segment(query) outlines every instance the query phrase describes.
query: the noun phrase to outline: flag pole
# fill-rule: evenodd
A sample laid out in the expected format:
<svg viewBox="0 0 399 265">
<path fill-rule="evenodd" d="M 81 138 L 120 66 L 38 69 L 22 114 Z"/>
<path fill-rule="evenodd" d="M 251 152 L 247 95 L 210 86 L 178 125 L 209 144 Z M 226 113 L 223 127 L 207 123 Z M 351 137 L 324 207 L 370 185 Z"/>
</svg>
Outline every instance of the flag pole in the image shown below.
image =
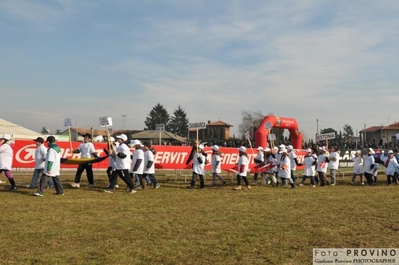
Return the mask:
<svg viewBox="0 0 399 265">
<path fill-rule="evenodd" d="M 196 152 L 198 153 L 199 138 L 199 130 L 197 127 L 196 132 Z"/>
<path fill-rule="evenodd" d="M 71 126 L 68 126 L 69 138 L 70 150 L 71 154 L 73 150 L 72 147 L 71 130 Z"/>
</svg>

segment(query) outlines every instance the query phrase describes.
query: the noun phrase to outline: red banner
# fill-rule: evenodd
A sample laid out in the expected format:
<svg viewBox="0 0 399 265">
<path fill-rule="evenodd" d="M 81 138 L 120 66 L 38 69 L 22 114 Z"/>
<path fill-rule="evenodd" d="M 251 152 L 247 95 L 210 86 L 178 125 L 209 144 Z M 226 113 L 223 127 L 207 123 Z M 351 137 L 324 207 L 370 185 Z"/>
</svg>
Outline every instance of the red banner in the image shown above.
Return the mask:
<svg viewBox="0 0 399 265">
<path fill-rule="evenodd" d="M 155 159 L 155 167 L 158 169 L 190 169 L 192 165 L 186 165 L 186 162 L 191 151 L 191 147 L 187 146 L 155 146 L 152 147 L 156 150 Z M 34 141 L 16 140 L 13 146 L 14 153 L 13 168 L 34 168 L 34 155 L 36 147 Z M 237 148 L 225 148 L 221 147 L 220 150 L 223 154 L 222 159 L 222 169 L 227 171 L 235 167 L 239 157 Z M 61 149 L 61 158 L 80 158 L 80 154 L 73 154 L 70 149 L 69 142 L 61 142 L 57 142 Z M 98 143 L 94 143 L 95 149 L 99 156 L 103 156 L 107 155 L 102 150 L 107 147 L 106 143 Z M 257 155 L 256 150 L 251 151 L 248 147 L 247 151 L 251 169 L 255 167 L 254 159 Z M 208 155 L 207 159 L 208 163 L 205 168 L 207 170 L 211 170 L 211 156 L 212 152 L 211 147 L 206 147 L 205 151 Z M 100 169 L 105 169 L 108 167 L 109 163 L 108 159 L 101 162 L 93 164 L 93 168 Z M 295 150 L 298 157 L 298 161 L 301 162 L 305 154 L 305 150 Z M 78 165 L 61 164 L 61 168 L 76 168 Z M 72 144 L 73 148 L 78 148 L 81 142 L 73 142 Z"/>
</svg>

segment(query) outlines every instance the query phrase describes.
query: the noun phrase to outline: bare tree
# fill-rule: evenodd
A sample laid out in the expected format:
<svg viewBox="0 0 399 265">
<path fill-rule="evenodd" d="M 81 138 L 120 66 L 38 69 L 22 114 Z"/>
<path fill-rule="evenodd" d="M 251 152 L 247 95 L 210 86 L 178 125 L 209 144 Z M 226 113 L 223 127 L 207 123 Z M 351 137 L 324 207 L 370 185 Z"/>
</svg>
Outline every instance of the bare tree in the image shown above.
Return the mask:
<svg viewBox="0 0 399 265">
<path fill-rule="evenodd" d="M 247 131 L 250 135 L 251 139 L 253 139 L 253 135 L 255 131 L 259 126 L 265 116 L 261 111 L 242 111 L 241 116 L 242 114 L 242 122 L 238 127 L 239 132 L 242 137 Z"/>
</svg>

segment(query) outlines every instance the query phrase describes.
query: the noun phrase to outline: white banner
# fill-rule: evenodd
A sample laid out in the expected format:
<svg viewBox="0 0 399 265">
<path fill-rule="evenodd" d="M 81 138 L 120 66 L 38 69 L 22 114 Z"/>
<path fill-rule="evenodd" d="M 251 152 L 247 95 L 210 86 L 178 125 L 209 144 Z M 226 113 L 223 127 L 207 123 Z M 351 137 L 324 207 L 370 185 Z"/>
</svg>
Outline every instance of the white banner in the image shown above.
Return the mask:
<svg viewBox="0 0 399 265">
<path fill-rule="evenodd" d="M 71 118 L 64 118 L 64 126 L 69 126 L 67 127 L 72 126 L 72 123 Z"/>
<path fill-rule="evenodd" d="M 272 128 L 272 123 L 270 122 L 266 122 L 265 125 L 266 129 L 269 130 Z"/>
<path fill-rule="evenodd" d="M 100 124 L 103 126 L 112 126 L 112 118 L 110 117 L 99 117 Z"/>
<path fill-rule="evenodd" d="M 328 140 L 329 139 L 334 139 L 336 138 L 335 133 L 336 132 L 330 132 L 332 133 L 318 134 L 316 136 L 316 141 Z"/>
<path fill-rule="evenodd" d="M 204 122 L 197 122 L 195 123 L 189 123 L 188 126 L 189 129 L 206 129 L 206 123 Z"/>
<path fill-rule="evenodd" d="M 156 131 L 165 131 L 165 125 L 163 124 L 156 124 Z"/>
<path fill-rule="evenodd" d="M 269 134 L 268 136 L 268 140 L 271 141 L 276 141 L 276 135 L 274 134 Z"/>
</svg>

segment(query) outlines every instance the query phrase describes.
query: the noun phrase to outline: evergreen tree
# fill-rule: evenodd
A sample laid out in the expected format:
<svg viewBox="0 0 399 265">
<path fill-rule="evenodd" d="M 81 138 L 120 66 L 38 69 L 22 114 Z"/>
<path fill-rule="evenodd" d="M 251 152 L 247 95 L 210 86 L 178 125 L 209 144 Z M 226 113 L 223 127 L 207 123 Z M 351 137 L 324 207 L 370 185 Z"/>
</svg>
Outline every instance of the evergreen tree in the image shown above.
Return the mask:
<svg viewBox="0 0 399 265">
<path fill-rule="evenodd" d="M 42 127 L 41 134 L 49 134 L 50 132 L 50 130 L 44 127 Z"/>
<path fill-rule="evenodd" d="M 173 116 L 172 117 L 167 125 L 167 130 L 183 137 L 187 137 L 188 127 L 188 120 L 186 112 L 182 109 L 180 105 L 179 105 L 177 109 L 173 112 Z"/>
<path fill-rule="evenodd" d="M 144 129 L 149 130 L 155 130 L 157 124 L 163 124 L 167 125 L 170 121 L 170 117 L 167 111 L 164 107 L 164 106 L 159 103 L 157 103 L 150 112 L 147 117 L 145 122 L 146 128 Z"/>
<path fill-rule="evenodd" d="M 354 135 L 354 134 L 353 130 L 351 126 L 347 124 L 345 124 L 343 128 L 344 132 L 343 131 L 343 136 L 345 140 L 351 139 Z"/>
</svg>

